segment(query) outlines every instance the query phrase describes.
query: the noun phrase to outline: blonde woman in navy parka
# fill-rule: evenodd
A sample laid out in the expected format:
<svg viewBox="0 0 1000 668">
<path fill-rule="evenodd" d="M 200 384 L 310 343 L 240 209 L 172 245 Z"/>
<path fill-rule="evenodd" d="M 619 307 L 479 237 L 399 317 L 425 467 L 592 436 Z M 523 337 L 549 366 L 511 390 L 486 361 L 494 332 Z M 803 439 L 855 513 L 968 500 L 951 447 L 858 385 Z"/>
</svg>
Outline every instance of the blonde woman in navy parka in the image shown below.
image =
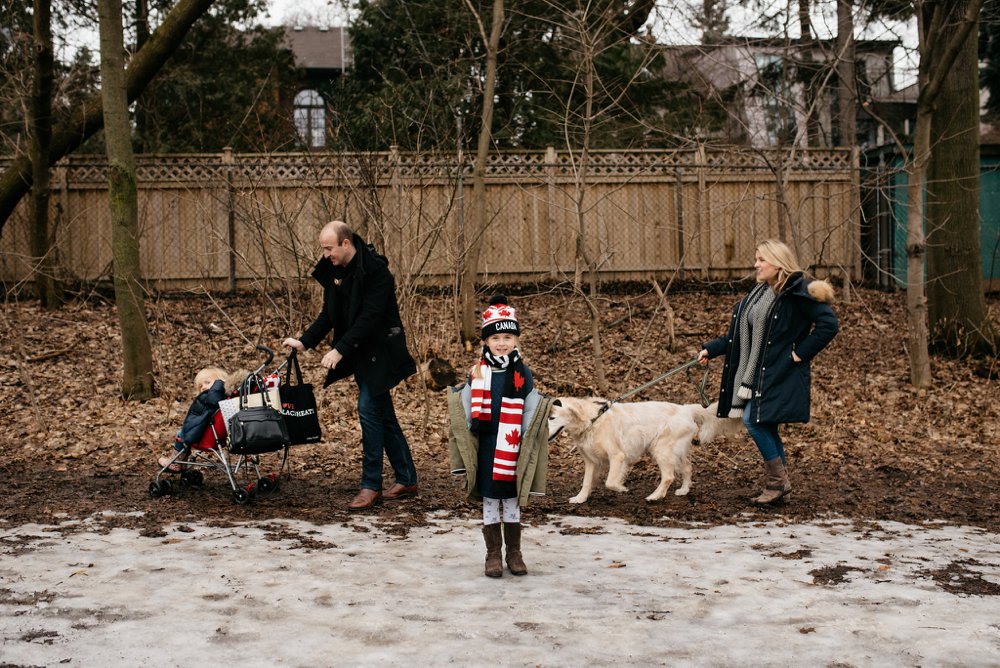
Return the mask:
<svg viewBox="0 0 1000 668">
<path fill-rule="evenodd" d="M 758 505 L 775 503 L 791 491 L 784 449 L 778 431 L 778 424 L 808 422 L 810 415 L 811 361 L 838 333 L 838 320 L 831 307 L 833 289 L 828 282 L 807 277 L 800 268 L 792 250 L 780 241 L 766 240 L 757 247 L 754 266 L 758 283 L 734 308 L 727 335 L 705 343 L 698 356 L 699 363 L 706 364 L 711 359 L 725 354 L 718 417 L 741 417 L 763 458 L 767 477 L 764 491 L 751 501 Z"/>
</svg>

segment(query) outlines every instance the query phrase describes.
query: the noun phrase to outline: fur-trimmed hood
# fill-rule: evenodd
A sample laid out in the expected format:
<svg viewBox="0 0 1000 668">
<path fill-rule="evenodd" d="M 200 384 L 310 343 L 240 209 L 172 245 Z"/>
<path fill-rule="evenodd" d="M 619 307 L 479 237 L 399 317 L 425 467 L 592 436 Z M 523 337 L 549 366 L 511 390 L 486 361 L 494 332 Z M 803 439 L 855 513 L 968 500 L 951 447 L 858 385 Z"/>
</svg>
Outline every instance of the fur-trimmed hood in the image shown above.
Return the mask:
<svg viewBox="0 0 1000 668">
<path fill-rule="evenodd" d="M 834 287 L 828 281 L 820 279 L 813 279 L 808 282 L 807 287 L 808 294 L 817 301 L 829 304 L 833 302 L 835 297 Z"/>
<path fill-rule="evenodd" d="M 804 272 L 796 272 L 788 278 L 781 292 L 808 298 L 820 303 L 829 304 L 833 302 L 835 295 L 833 286 L 828 281 L 807 276 Z"/>
</svg>

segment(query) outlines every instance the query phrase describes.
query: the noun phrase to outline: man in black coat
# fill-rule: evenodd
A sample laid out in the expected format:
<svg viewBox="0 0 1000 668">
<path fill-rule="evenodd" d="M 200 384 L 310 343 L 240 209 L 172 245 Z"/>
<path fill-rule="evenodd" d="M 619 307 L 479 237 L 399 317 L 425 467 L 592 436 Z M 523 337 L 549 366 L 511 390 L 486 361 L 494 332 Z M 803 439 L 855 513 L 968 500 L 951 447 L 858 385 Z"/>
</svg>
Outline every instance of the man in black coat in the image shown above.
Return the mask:
<svg viewBox="0 0 1000 668">
<path fill-rule="evenodd" d="M 399 382 L 415 373 L 416 366 L 406 347 L 405 335 L 395 294 L 394 280 L 385 257 L 379 255 L 342 221 L 331 221 L 320 231 L 319 239 L 323 254 L 311 275 L 324 287 L 324 303 L 321 313 L 299 339 L 287 338 L 282 345 L 299 350 L 316 347 L 332 330 L 332 349 L 323 356 L 320 364 L 329 370 L 324 386 L 353 375 L 359 389 L 358 410 L 362 433 L 363 464 L 360 490 L 349 506 L 350 510 L 368 509 L 381 502 L 415 496 L 418 492 L 416 472 L 411 453 L 396 416 L 390 392 Z M 387 456 L 395 474 L 395 484 L 383 493 L 382 484 L 383 456 Z"/>
</svg>

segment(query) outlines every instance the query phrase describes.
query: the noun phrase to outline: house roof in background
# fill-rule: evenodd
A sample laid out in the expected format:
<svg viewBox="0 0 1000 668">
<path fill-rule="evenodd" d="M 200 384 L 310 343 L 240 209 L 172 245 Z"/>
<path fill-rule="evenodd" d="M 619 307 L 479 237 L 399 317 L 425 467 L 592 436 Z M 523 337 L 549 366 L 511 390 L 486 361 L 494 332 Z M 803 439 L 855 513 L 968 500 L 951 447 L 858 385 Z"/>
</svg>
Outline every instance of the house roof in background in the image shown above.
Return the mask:
<svg viewBox="0 0 1000 668">
<path fill-rule="evenodd" d="M 660 46 L 664 59 L 664 73 L 668 78 L 682 80 L 707 89 L 722 90 L 754 79 L 758 75 L 757 55 L 796 53 L 804 49 L 819 55 L 821 60 L 825 53 L 828 59 L 836 52 L 835 40 L 812 40 L 748 37 L 727 37 L 717 42 L 701 45 L 664 45 Z M 900 45 L 900 40 L 856 40 L 855 45 L 858 54 L 872 54 L 886 58 L 891 56 L 893 49 Z"/>
<path fill-rule="evenodd" d="M 296 66 L 309 70 L 341 71 L 349 67 L 353 61 L 351 52 L 349 35 L 347 29 L 343 27 L 305 26 L 285 26 L 286 41 L 294 54 Z"/>
<path fill-rule="evenodd" d="M 684 50 L 698 50 L 707 51 L 727 47 L 742 47 L 754 49 L 792 49 L 811 48 L 822 49 L 828 51 L 836 47 L 836 40 L 831 38 L 819 39 L 810 39 L 775 37 L 727 36 L 708 44 L 665 45 L 666 48 L 676 48 Z M 855 49 L 864 52 L 890 52 L 895 48 L 903 45 L 900 39 L 855 39 Z"/>
</svg>

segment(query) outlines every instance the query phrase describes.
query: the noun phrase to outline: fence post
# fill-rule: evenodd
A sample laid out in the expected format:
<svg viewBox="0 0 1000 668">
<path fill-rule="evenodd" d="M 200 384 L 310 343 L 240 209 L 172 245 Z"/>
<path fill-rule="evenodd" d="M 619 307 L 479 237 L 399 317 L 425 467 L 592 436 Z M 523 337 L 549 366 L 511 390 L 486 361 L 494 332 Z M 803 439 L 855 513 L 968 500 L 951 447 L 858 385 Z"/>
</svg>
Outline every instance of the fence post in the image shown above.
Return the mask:
<svg viewBox="0 0 1000 668">
<path fill-rule="evenodd" d="M 233 177 L 233 153 L 231 147 L 224 147 L 222 157 L 226 182 L 227 198 L 227 212 L 228 216 L 227 225 L 228 247 L 228 282 L 227 289 L 230 294 L 236 293 L 236 253 L 235 248 L 236 240 L 234 194 Z"/>
<path fill-rule="evenodd" d="M 465 253 L 466 243 L 464 209 L 464 154 L 462 144 L 459 140 L 457 155 L 456 181 L 456 210 L 457 242 L 456 246 L 457 254 L 457 271 L 454 276 L 455 282 L 453 286 L 454 294 L 457 298 L 459 292 L 458 283 L 459 279 L 463 274 L 465 266 Z M 457 299 L 456 298 L 455 317 L 456 330 L 460 329 L 461 317 Z M 461 136 L 461 117 L 459 114 L 458 118 L 459 136 Z"/>
<path fill-rule="evenodd" d="M 674 193 L 677 230 L 677 279 L 684 280 L 684 268 L 685 246 L 684 233 L 685 229 L 684 218 L 683 195 L 683 167 L 677 166 L 674 171 L 675 177 L 675 186 Z"/>
<path fill-rule="evenodd" d="M 68 169 L 67 165 L 64 161 L 60 161 L 54 169 L 54 180 L 59 189 L 59 197 L 54 207 L 55 213 L 48 243 L 50 247 L 58 253 L 58 235 L 60 226 L 64 219 L 64 215 L 69 204 L 69 192 Z M 61 259 L 57 256 L 54 261 L 58 263 Z M 67 215 L 64 220 L 71 220 Z"/>
<path fill-rule="evenodd" d="M 851 185 L 851 200 L 849 216 L 849 226 L 848 241 L 849 245 L 848 256 L 848 265 L 845 271 L 843 302 L 851 303 L 853 290 L 852 279 L 856 269 L 860 278 L 860 270 L 858 256 L 858 249 L 861 242 L 860 235 L 861 203 L 860 178 L 860 148 L 855 144 L 851 149 L 850 161 Z"/>
<path fill-rule="evenodd" d="M 392 201 L 389 209 L 392 213 L 393 223 L 383 220 L 381 225 L 382 243 L 383 252 L 388 254 L 389 241 L 386 227 L 401 226 L 403 219 L 403 190 L 401 172 L 401 154 L 397 145 L 391 145 L 389 158 L 391 163 L 390 190 L 392 197 Z M 397 263 L 401 263 L 401 258 L 399 254 L 394 259 Z M 398 248 L 396 253 L 401 253 L 402 249 Z"/>
<path fill-rule="evenodd" d="M 554 211 L 556 206 L 556 167 L 557 155 L 553 146 L 547 146 L 545 155 L 547 188 L 546 209 L 548 240 L 549 274 L 551 279 L 557 279 L 558 269 L 554 251 L 555 225 Z"/>
<path fill-rule="evenodd" d="M 707 164 L 707 158 L 704 144 L 699 143 L 696 150 L 696 167 L 698 175 L 698 187 L 696 207 L 699 233 L 700 237 L 701 271 L 701 277 L 704 281 L 709 275 L 709 261 L 711 253 L 711 242 L 710 233 L 711 221 L 707 212 L 708 208 L 707 195 L 707 180 L 706 176 Z"/>
</svg>

